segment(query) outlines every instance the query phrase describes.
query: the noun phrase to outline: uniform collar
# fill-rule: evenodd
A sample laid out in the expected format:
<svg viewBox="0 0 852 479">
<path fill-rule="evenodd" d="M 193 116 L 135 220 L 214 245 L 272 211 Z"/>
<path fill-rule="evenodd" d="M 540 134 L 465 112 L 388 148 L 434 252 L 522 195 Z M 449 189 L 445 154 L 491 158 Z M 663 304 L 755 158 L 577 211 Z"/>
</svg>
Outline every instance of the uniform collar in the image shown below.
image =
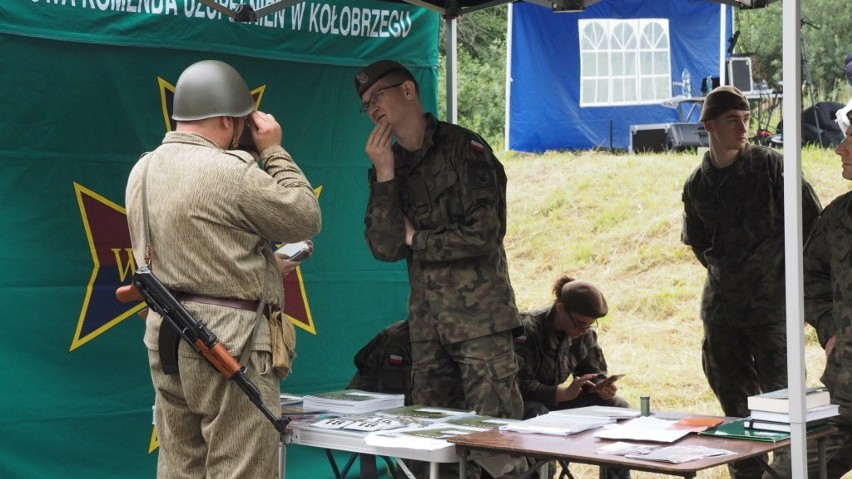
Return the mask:
<svg viewBox="0 0 852 479">
<path fill-rule="evenodd" d="M 731 173 L 739 174 L 745 172 L 749 165 L 749 154 L 752 147 L 748 142 L 735 161 L 728 167 L 720 169 L 713 165 L 709 151 L 705 152 L 701 166 L 702 173 L 706 176 L 712 178 L 724 177 Z"/>
<path fill-rule="evenodd" d="M 556 305 L 554 304 L 548 312 L 545 320 L 544 329 L 548 344 L 554 349 L 558 349 L 559 345 L 563 342 L 567 340 L 570 345 L 570 343 L 572 338 L 563 331 L 557 331 L 553 328 L 556 312 Z"/>
<path fill-rule="evenodd" d="M 431 113 L 425 113 L 424 116 L 426 119 L 426 128 L 421 146 L 417 151 L 408 151 L 398 144 L 393 145 L 401 153 L 402 163 L 400 166 L 411 166 L 417 163 L 428 153 L 435 143 L 435 136 L 437 131 L 438 121 Z"/>
<path fill-rule="evenodd" d="M 166 133 L 163 143 L 178 143 L 209 147 L 217 149 L 220 149 L 214 142 L 197 133 L 191 132 L 170 131 Z"/>
</svg>

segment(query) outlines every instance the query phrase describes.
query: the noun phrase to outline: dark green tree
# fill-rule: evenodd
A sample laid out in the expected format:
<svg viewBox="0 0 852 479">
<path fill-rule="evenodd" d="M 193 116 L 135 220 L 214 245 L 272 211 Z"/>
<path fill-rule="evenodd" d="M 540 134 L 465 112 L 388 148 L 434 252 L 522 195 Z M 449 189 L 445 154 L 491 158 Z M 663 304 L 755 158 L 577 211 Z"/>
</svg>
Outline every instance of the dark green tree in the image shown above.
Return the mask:
<svg viewBox="0 0 852 479">
<path fill-rule="evenodd" d="M 458 50 L 457 90 L 458 94 L 458 123 L 481 134 L 495 150 L 502 148 L 504 143 L 507 15 L 508 6 L 500 5 L 459 17 L 457 30 Z M 439 115 L 444 119 L 446 102 L 444 85 L 446 76 L 445 28 L 441 29 L 441 49 Z"/>
<path fill-rule="evenodd" d="M 852 11 L 852 3 L 848 0 L 810 0 L 801 3 L 801 18 L 800 39 L 810 72 L 812 91 L 806 88 L 802 104 L 810 105 L 812 92 L 815 101 L 829 100 L 847 103 L 849 96 L 849 88 L 844 74 L 845 56 L 852 52 L 852 33 L 849 28 Z M 735 26 L 740 31 L 737 52 L 754 54 L 756 79 L 765 79 L 770 86 L 775 87 L 781 84 L 783 75 L 782 54 L 782 2 L 775 2 L 767 8 L 750 10 L 738 10 L 735 14 Z M 784 85 L 785 94 L 791 94 L 799 89 Z M 803 85 L 807 87 L 808 78 L 803 69 L 802 74 Z"/>
</svg>

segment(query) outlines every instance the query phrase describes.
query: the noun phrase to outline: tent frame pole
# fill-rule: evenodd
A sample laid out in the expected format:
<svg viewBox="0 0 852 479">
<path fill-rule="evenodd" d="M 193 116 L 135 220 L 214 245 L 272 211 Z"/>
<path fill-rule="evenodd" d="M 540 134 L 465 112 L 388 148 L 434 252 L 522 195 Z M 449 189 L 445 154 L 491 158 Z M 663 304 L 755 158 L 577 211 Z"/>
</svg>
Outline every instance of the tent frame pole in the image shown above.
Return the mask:
<svg viewBox="0 0 852 479">
<path fill-rule="evenodd" d="M 787 360 L 791 431 L 791 477 L 807 477 L 807 459 L 804 392 L 805 382 L 804 342 L 803 337 L 804 315 L 803 268 L 802 245 L 803 241 L 801 201 L 801 97 L 798 93 L 786 96 L 783 106 L 784 171 L 796 174 L 785 174 L 784 189 L 784 206 L 786 305 Z M 799 42 L 801 11 L 800 0 L 789 0 L 784 2 L 782 23 L 783 41 L 782 53 L 783 81 L 787 91 L 796 92 L 801 84 L 801 46 Z"/>
<path fill-rule="evenodd" d="M 445 42 L 446 72 L 445 84 L 446 92 L 446 121 L 453 124 L 458 123 L 458 107 L 457 74 L 458 68 L 457 22 L 457 18 L 445 18 L 446 34 Z"/>
</svg>

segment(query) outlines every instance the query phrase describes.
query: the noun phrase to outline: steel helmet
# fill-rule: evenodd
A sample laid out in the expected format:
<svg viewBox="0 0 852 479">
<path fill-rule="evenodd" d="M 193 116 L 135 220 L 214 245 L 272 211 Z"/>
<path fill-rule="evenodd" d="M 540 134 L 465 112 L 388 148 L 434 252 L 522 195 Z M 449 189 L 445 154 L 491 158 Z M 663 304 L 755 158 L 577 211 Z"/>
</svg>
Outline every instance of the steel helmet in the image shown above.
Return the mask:
<svg viewBox="0 0 852 479">
<path fill-rule="evenodd" d="M 173 102 L 173 110 L 172 119 L 179 121 L 189 121 L 221 116 L 232 117 L 245 117 L 255 110 L 255 103 L 246 82 L 234 68 L 224 62 L 213 60 L 206 60 L 192 64 L 182 72 L 177 82 Z"/>
</svg>

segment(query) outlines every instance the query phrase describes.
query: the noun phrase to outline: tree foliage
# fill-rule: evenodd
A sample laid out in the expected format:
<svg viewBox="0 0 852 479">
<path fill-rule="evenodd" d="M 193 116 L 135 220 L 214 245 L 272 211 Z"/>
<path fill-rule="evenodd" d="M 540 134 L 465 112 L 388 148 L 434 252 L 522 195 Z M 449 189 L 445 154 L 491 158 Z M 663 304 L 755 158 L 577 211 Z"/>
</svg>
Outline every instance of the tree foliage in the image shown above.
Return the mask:
<svg viewBox="0 0 852 479">
<path fill-rule="evenodd" d="M 845 56 L 852 52 L 852 34 L 849 30 L 849 23 L 852 16 L 852 3 L 848 0 L 810 0 L 801 4 L 801 17 L 803 21 L 800 28 L 803 57 L 809 67 L 811 84 L 809 85 L 806 70 L 802 70 L 802 82 L 806 86 L 812 86 L 812 91 L 807 89 L 803 103 L 809 103 L 811 92 L 816 101 L 831 100 L 847 103 L 850 91 L 844 74 Z M 755 61 L 755 76 L 757 80 L 765 79 L 768 85 L 775 88 L 781 84 L 783 75 L 782 55 L 783 41 L 782 22 L 783 2 L 775 2 L 767 8 L 750 10 L 738 10 L 735 14 L 735 24 L 740 33 L 736 50 L 741 53 L 753 53 Z M 784 88 L 789 92 L 796 89 Z"/>
<path fill-rule="evenodd" d="M 479 133 L 495 149 L 501 148 L 504 140 L 505 105 L 507 6 L 503 5 L 486 9 L 459 17 L 457 22 L 458 58 L 457 83 L 459 124 Z M 445 28 L 441 30 L 441 52 L 440 81 L 444 84 L 446 80 Z M 440 87 L 439 114 L 442 118 L 446 117 L 445 107 L 446 103 L 445 89 Z"/>
</svg>

